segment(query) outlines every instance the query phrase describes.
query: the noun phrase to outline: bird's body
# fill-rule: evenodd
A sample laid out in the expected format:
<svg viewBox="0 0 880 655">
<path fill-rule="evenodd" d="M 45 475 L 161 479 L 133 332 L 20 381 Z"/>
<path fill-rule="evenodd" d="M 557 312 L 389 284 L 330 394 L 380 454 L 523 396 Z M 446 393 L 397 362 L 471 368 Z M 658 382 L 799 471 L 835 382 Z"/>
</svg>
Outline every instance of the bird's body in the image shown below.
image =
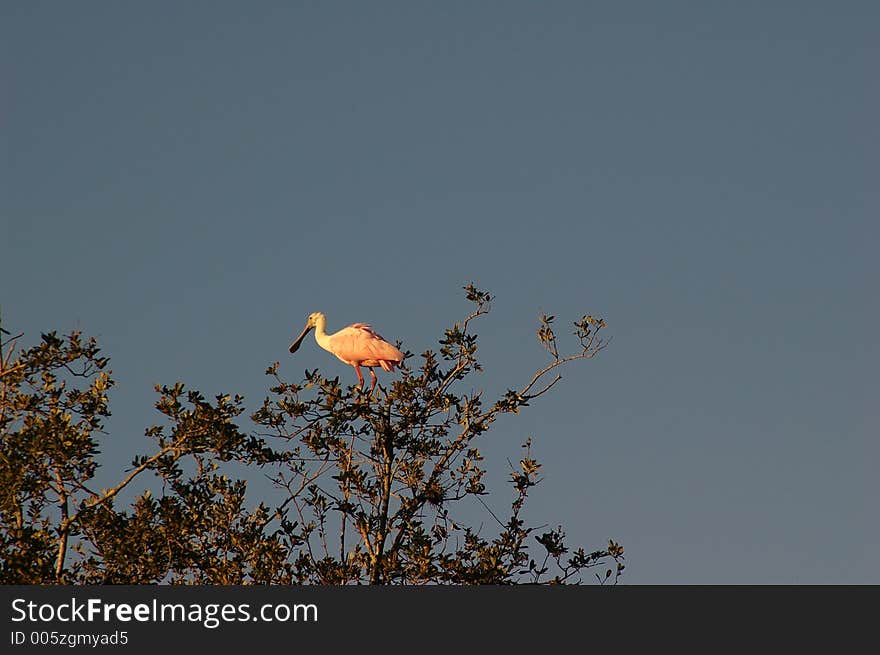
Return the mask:
<svg viewBox="0 0 880 655">
<path fill-rule="evenodd" d="M 354 323 L 332 334 L 326 334 L 326 318 L 321 312 L 315 312 L 309 316 L 305 327 L 299 337 L 290 344 L 289 351 L 294 354 L 311 328 L 315 328 L 315 337 L 319 346 L 331 353 L 345 363 L 354 367 L 362 388 L 364 380 L 360 370 L 360 365 L 369 368 L 372 379 L 370 394 L 378 381 L 372 367 L 378 366 L 389 373 L 404 360 L 404 353 L 386 341 L 365 323 Z"/>
</svg>

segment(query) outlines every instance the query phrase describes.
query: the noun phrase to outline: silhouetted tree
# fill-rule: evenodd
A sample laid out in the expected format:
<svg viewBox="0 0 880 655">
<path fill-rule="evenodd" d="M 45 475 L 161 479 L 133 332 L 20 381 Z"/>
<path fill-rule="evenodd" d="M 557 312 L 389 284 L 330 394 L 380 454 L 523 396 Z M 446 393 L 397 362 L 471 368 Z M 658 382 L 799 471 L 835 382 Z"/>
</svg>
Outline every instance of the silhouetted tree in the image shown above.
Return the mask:
<svg viewBox="0 0 880 655">
<path fill-rule="evenodd" d="M 487 403 L 481 391 L 462 390 L 462 381 L 480 368 L 473 322 L 489 311 L 490 296 L 470 285 L 464 288 L 474 310 L 444 333 L 437 350 L 407 356 L 398 379 L 370 394 L 308 370 L 298 384 L 281 380 L 277 362 L 266 370 L 273 381 L 269 395 L 251 417 L 255 426 L 248 434 L 236 423 L 245 410 L 241 396 L 220 395 L 210 401 L 182 384 L 158 387 L 157 407 L 166 424 L 145 430 L 156 446 L 152 454 L 137 456 L 112 489 L 92 489 L 112 378 L 95 340 L 75 332 L 64 338 L 44 333 L 39 344 L 15 353 L 16 337 L 5 331 L 0 352 L 0 583 L 386 584 L 492 584 L 581 582 L 588 570 L 601 582 L 616 582 L 624 568 L 622 547 L 613 541 L 597 550 L 569 549 L 562 528 L 545 531 L 527 526 L 521 515 L 531 489 L 540 482 L 540 463 L 532 456 L 530 439 L 510 474 L 510 510 L 502 521 L 486 507 L 498 527 L 490 536 L 470 526 L 459 511 L 461 500 L 487 495 L 484 464 L 479 445 L 500 415 L 517 413 L 560 381 L 559 367 L 594 357 L 608 344 L 599 334 L 606 322 L 588 315 L 573 323 L 578 347 L 571 355 L 560 355 L 552 316 L 541 316 L 538 337 L 551 359 L 524 384 Z M 229 462 L 267 472 L 283 499 L 276 505 L 246 506 L 247 482 L 224 473 Z M 148 473 L 160 479 L 162 494 L 143 491 L 126 510 L 115 507 L 121 491 Z"/>
</svg>

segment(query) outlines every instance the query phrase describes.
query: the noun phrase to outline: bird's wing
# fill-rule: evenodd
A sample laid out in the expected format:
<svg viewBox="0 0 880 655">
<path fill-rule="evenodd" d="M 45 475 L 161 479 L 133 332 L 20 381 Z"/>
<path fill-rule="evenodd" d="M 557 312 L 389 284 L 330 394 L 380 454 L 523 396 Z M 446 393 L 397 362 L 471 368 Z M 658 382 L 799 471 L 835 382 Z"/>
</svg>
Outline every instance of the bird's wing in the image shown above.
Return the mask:
<svg viewBox="0 0 880 655">
<path fill-rule="evenodd" d="M 332 352 L 344 361 L 351 362 L 382 361 L 394 361 L 399 362 L 403 360 L 404 354 L 386 341 L 366 324 L 358 323 L 349 326 L 332 335 L 330 341 Z"/>
<path fill-rule="evenodd" d="M 373 335 L 378 336 L 372 329 L 370 324 L 360 323 L 356 323 L 350 325 L 345 328 L 347 330 L 351 329 L 356 331 L 361 330 L 368 332 Z"/>
</svg>

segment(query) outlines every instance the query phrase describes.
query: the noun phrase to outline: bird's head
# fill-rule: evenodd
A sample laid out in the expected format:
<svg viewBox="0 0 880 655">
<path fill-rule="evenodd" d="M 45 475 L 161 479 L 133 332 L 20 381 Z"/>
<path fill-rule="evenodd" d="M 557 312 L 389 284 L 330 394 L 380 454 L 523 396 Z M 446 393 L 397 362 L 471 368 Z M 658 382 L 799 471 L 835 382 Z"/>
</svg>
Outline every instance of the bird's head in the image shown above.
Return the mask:
<svg viewBox="0 0 880 655">
<path fill-rule="evenodd" d="M 324 314 L 320 312 L 313 312 L 308 316 L 306 324 L 303 330 L 297 338 L 289 345 L 289 353 L 295 353 L 310 330 L 320 325 L 323 327 L 326 323 L 326 319 Z"/>
<path fill-rule="evenodd" d="M 308 316 L 306 325 L 306 329 L 310 329 L 316 327 L 320 321 L 326 323 L 326 318 L 324 314 L 320 312 L 313 312 Z"/>
</svg>

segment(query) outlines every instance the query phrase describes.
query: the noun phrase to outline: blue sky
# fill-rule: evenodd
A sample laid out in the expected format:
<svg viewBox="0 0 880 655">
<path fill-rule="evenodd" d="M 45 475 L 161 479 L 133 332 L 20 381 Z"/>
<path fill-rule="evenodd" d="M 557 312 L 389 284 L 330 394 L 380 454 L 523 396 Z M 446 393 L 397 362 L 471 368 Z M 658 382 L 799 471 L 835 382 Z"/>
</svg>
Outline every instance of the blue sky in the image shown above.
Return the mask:
<svg viewBox="0 0 880 655">
<path fill-rule="evenodd" d="M 485 372 L 471 383 L 491 397 L 524 382 L 546 359 L 534 336 L 540 312 L 554 313 L 561 328 L 586 312 L 605 317 L 614 341 L 597 359 L 567 368 L 561 383 L 521 415 L 499 422 L 484 444 L 499 480 L 529 434 L 547 477 L 530 502 L 532 520 L 566 526 L 571 543 L 598 547 L 611 536 L 627 547 L 629 583 L 880 583 L 878 499 L 878 248 L 879 243 L 877 3 L 293 2 L 232 3 L 5 3 L 0 11 L 2 158 L 0 301 L 5 326 L 36 341 L 41 331 L 80 329 L 101 339 L 117 380 L 104 456 L 108 484 L 135 453 L 149 450 L 142 429 L 157 421 L 152 385 L 180 380 L 206 394 L 243 393 L 254 410 L 268 391 L 264 368 L 276 360 L 291 380 L 308 367 L 354 379 L 354 372 L 309 341 L 293 358 L 285 350 L 312 310 L 327 313 L 330 331 L 361 320 L 416 354 L 435 346 L 444 328 L 469 311 L 460 287 L 471 280 L 495 295 L 492 312 L 477 324 Z M 486 500 L 498 511 L 509 502 L 500 492 Z M 250 489 L 255 499 L 270 490 L 257 478 Z"/>
</svg>

